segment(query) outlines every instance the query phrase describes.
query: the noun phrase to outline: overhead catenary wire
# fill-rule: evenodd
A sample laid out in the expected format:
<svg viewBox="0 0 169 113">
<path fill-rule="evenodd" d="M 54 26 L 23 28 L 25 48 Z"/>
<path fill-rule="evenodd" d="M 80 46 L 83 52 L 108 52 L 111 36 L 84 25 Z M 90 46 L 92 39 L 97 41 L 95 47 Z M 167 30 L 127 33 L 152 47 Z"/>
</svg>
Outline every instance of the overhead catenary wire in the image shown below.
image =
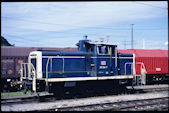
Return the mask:
<svg viewBox="0 0 169 113">
<path fill-rule="evenodd" d="M 38 24 L 45 24 L 54 26 L 58 25 L 56 26 L 60 25 L 70 27 L 80 27 L 88 29 L 104 29 L 119 30 L 130 30 L 130 28 L 129 27 L 125 28 L 113 27 L 91 27 L 83 26 L 71 25 L 65 24 L 51 23 L 38 21 L 34 20 L 30 20 L 21 18 L 16 18 L 4 16 L 1 17 L 3 18 L 10 19 L 18 21 L 31 22 L 36 24 L 40 23 Z M 136 30 L 167 30 L 167 28 L 149 28 L 145 27 L 147 28 L 135 29 Z"/>
<path fill-rule="evenodd" d="M 34 43 L 32 44 L 38 47 L 38 43 L 40 46 L 41 44 L 45 44 L 48 42 L 41 41 L 37 41 L 29 39 L 24 39 L 26 38 L 22 37 L 18 36 L 20 37 L 16 36 L 10 35 L 10 37 L 16 37 L 21 39 L 22 40 L 18 40 L 11 38 L 13 39 L 9 39 L 15 42 L 22 43 L 22 44 L 28 41 L 32 43 Z M 146 44 L 146 48 L 150 48 L 149 49 L 153 48 L 157 48 L 157 45 L 159 47 L 160 45 L 160 48 L 159 49 L 163 47 L 161 43 L 161 45 L 159 44 L 152 44 L 148 43 L 150 44 Z M 140 41 L 138 41 L 136 42 L 135 40 L 133 44 L 136 45 L 135 49 L 139 48 L 143 45 L 139 45 L 141 44 Z M 120 46 L 121 49 L 125 47 L 123 47 L 124 45 L 124 43 L 121 43 L 125 41 L 120 41 L 120 42 L 116 42 L 119 48 Z M 126 49 L 130 49 L 130 45 L 131 45 L 130 41 L 126 41 L 125 48 Z M 50 43 L 50 46 L 54 47 L 53 46 L 55 47 L 57 45 L 55 43 L 51 44 L 53 43 Z"/>
<path fill-rule="evenodd" d="M 19 36 L 13 35 L 4 34 L 5 36 L 12 37 L 19 38 L 19 41 L 20 43 L 21 41 L 20 40 L 24 40 L 21 42 L 23 43 L 23 41 L 27 41 L 34 43 L 38 43 L 37 42 L 38 41 L 30 39 Z M 38 42 L 39 43 L 44 44 L 47 42 L 40 42 L 42 41 Z M 17 41 L 18 43 L 18 40 L 11 38 L 13 39 L 9 39 L 12 40 Z"/>
<path fill-rule="evenodd" d="M 155 8 L 159 8 L 164 10 L 168 10 L 168 8 L 161 7 L 150 4 L 142 3 L 143 2 L 132 1 L 135 3 L 143 5 L 150 6 Z"/>
<path fill-rule="evenodd" d="M 24 43 L 27 42 L 31 43 L 36 46 L 40 45 L 44 44 L 43 45 L 47 43 L 47 41 L 38 40 L 37 42 L 37 40 L 33 40 L 31 39 L 25 38 L 22 36 L 9 35 L 5 34 L 5 36 L 12 37 L 14 37 L 9 40 L 23 44 L 26 44 Z M 49 44 L 51 45 L 49 46 L 56 46 L 56 43 L 54 42 Z M 15 38 L 15 39 L 14 40 L 14 38 Z M 17 38 L 17 39 L 16 40 L 16 38 Z M 19 39 L 19 40 L 18 41 L 18 39 Z M 26 45 L 24 45 L 24 46 L 25 46 Z"/>
<path fill-rule="evenodd" d="M 78 29 L 75 27 L 81 27 L 83 29 L 107 29 L 115 31 L 130 31 L 130 29 L 128 26 L 127 28 L 123 27 L 122 28 L 118 27 L 95 27 L 81 26 L 75 25 L 65 24 L 46 22 L 39 20 L 32 20 L 28 18 L 24 19 L 25 18 L 18 18 L 20 17 L 16 18 L 12 17 L 1 16 L 1 20 L 3 18 L 7 19 L 11 19 L 13 21 L 20 21 L 33 23 L 38 24 L 50 25 L 55 26 L 62 25 L 60 26 L 72 27 L 76 29 Z M 82 33 L 78 33 L 78 31 L 74 32 L 70 31 L 71 32 L 67 31 L 69 32 L 65 31 L 61 32 L 55 31 L 47 31 L 45 32 L 54 33 L 64 33 L 69 34 L 80 35 L 84 35 L 83 31 Z M 143 28 L 136 28 L 133 30 L 168 30 L 168 28 L 148 28 L 144 26 Z M 135 3 L 148 6 L 151 7 L 164 9 L 168 9 L 169 8 L 165 8 L 149 4 L 148 5 L 145 1 L 144 3 L 140 2 L 135 2 Z M 100 34 L 102 32 L 97 33 L 99 34 L 94 33 L 86 33 L 84 34 L 90 35 L 105 36 L 107 36 L 107 34 L 103 35 L 105 34 Z M 108 34 L 110 36 L 114 36 L 112 33 L 112 35 Z M 44 30 L 40 29 L 38 30 L 42 31 Z M 93 30 L 89 31 L 92 32 L 92 31 Z M 118 38 L 120 37 L 119 35 Z M 2 24 L 2 21 L 1 22 Z M 25 27 L 26 29 L 26 26 Z"/>
</svg>

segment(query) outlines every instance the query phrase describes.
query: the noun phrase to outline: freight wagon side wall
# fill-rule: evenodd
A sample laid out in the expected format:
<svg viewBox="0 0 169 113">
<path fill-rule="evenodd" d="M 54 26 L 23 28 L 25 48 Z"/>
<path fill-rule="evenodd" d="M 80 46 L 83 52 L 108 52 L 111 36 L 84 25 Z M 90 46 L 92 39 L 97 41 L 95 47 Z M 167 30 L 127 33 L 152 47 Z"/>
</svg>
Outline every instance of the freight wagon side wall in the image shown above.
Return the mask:
<svg viewBox="0 0 169 113">
<path fill-rule="evenodd" d="M 135 53 L 136 57 L 135 60 L 136 64 L 138 62 L 143 62 L 145 66 L 147 73 L 148 76 L 152 75 L 155 76 L 160 76 L 160 75 L 164 76 L 168 76 L 169 74 L 168 67 L 169 69 L 168 64 L 168 50 L 152 49 L 153 50 L 149 49 L 146 50 L 142 49 L 129 49 L 127 50 L 118 50 L 118 52 L 123 53 Z M 141 73 L 140 66 L 142 65 L 136 65 L 136 74 L 140 74 Z"/>
<path fill-rule="evenodd" d="M 14 57 L 10 56 L 11 57 L 7 56 L 3 56 L 2 58 L 1 56 L 1 78 L 5 79 L 10 78 L 19 78 L 20 76 L 19 72 L 20 68 L 20 64 L 26 62 L 27 62 L 27 57 L 17 56 L 12 56 Z"/>
<path fill-rule="evenodd" d="M 168 70 L 168 58 L 166 57 L 136 57 L 136 62 L 143 62 L 145 66 L 147 73 L 145 74 L 158 74 L 156 75 L 161 74 L 167 74 L 169 73 Z M 140 74 L 141 70 L 140 72 L 140 65 L 136 65 L 136 74 Z"/>
<path fill-rule="evenodd" d="M 1 57 L 1 78 L 6 78 L 4 79 L 9 78 L 13 78 L 15 74 L 14 71 L 15 73 L 14 68 L 14 59 L 10 57 Z"/>
</svg>

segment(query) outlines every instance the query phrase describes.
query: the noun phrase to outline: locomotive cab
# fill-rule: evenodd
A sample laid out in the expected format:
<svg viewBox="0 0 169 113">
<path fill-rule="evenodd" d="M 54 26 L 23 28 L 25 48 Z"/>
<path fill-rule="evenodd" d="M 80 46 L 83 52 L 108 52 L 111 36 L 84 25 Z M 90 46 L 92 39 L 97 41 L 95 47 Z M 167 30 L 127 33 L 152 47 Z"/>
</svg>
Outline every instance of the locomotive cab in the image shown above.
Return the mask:
<svg viewBox="0 0 169 113">
<path fill-rule="evenodd" d="M 117 64 L 118 60 L 117 55 L 117 45 L 112 44 L 108 43 L 100 42 L 93 42 L 89 40 L 80 40 L 78 44 L 77 43 L 78 49 L 79 51 L 83 51 L 89 53 L 87 54 L 91 54 L 90 58 L 91 60 L 91 67 L 92 65 L 91 69 L 93 72 L 94 74 L 94 71 L 97 76 L 109 76 L 118 75 L 118 68 Z"/>
<path fill-rule="evenodd" d="M 94 56 L 103 55 L 115 55 L 116 52 L 117 54 L 117 45 L 109 44 L 111 43 L 97 42 L 93 42 L 89 40 L 80 40 L 79 43 L 75 44 L 78 46 L 78 50 L 81 51 L 86 52 L 90 52 L 94 54 L 96 55 Z"/>
</svg>

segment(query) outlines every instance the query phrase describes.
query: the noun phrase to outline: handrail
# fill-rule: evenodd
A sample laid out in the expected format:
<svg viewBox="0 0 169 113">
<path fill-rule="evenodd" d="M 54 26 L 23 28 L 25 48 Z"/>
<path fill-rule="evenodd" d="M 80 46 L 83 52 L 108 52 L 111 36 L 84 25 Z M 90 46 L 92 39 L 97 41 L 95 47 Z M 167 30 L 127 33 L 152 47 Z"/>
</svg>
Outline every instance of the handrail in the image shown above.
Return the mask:
<svg viewBox="0 0 169 113">
<path fill-rule="evenodd" d="M 24 71 L 25 73 L 24 74 L 26 78 L 26 64 L 24 64 Z"/>
<path fill-rule="evenodd" d="M 65 72 L 64 69 L 64 57 L 63 59 L 63 63 L 62 72 L 64 73 Z"/>
<path fill-rule="evenodd" d="M 46 65 L 46 86 L 48 86 L 48 68 L 49 60 L 52 58 L 48 58 Z"/>
<path fill-rule="evenodd" d="M 36 79 L 37 77 L 37 73 L 33 64 L 31 62 L 30 64 L 32 67 L 35 73 L 34 72 Z"/>
<path fill-rule="evenodd" d="M 33 70 L 34 73 L 32 74 L 34 75 L 33 78 L 33 85 L 32 83 L 33 88 L 32 86 L 33 91 L 37 92 L 36 91 L 36 83 L 37 73 L 32 63 L 30 63 L 32 68 L 33 68 L 34 72 Z"/>
<path fill-rule="evenodd" d="M 115 67 L 117 67 L 117 48 L 115 46 Z"/>
<path fill-rule="evenodd" d="M 145 75 L 147 72 L 143 62 L 138 62 L 135 64 L 140 64 L 141 66 L 140 70 L 141 78 L 141 85 L 144 84 L 145 86 L 146 82 L 146 75 Z"/>
<path fill-rule="evenodd" d="M 24 77 L 26 77 L 26 72 L 29 71 L 32 71 L 30 70 L 29 69 L 30 68 L 31 68 L 36 72 L 33 74 L 37 75 L 36 71 L 33 64 L 31 63 L 21 63 L 21 73 L 22 71 L 21 76 Z M 28 70 L 26 71 L 26 65 L 27 67 L 28 65 Z M 23 72 L 24 69 L 24 74 Z M 30 74 L 32 73 L 27 73 Z M 28 77 L 29 79 L 29 74 Z M 29 67 L 29 66 L 30 66 L 31 67 Z M 25 76 L 23 76 L 23 75 L 24 75 Z"/>
<path fill-rule="evenodd" d="M 136 62 L 136 64 L 141 64 L 141 68 L 143 65 L 143 69 L 144 67 L 146 74 L 147 72 L 145 66 L 143 62 Z M 140 71 L 141 71 L 141 70 L 140 69 Z"/>
<path fill-rule="evenodd" d="M 50 72 L 48 70 L 49 63 L 52 69 L 53 64 L 52 66 L 52 59 L 55 59 L 53 57 L 49 57 L 47 60 L 46 67 L 46 81 L 48 78 L 47 77 L 48 73 L 72 73 L 75 72 L 77 73 L 82 72 L 92 72 L 90 71 L 65 71 L 64 69 L 65 65 L 64 64 L 65 60 L 64 59 L 66 58 L 62 58 L 62 59 L 63 63 L 62 61 L 63 66 L 62 64 L 62 70 L 58 71 L 54 71 L 51 69 L 50 68 Z M 50 63 L 48 62 L 51 61 Z"/>
<path fill-rule="evenodd" d="M 37 73 L 33 64 L 32 63 L 21 63 L 21 68 L 20 71 L 21 71 L 21 77 L 20 77 L 20 81 L 23 81 L 23 79 L 24 77 L 27 78 L 28 77 L 28 78 L 32 78 L 33 79 L 33 84 L 32 84 L 32 87 L 34 92 L 35 91 L 36 92 L 36 78 L 37 78 Z M 28 71 L 28 76 L 26 76 L 27 75 L 27 71 Z M 28 68 L 26 72 L 26 67 Z M 33 77 L 32 76 L 29 76 L 33 74 Z M 29 72 L 30 70 L 31 72 Z M 22 84 L 21 87 L 22 87 Z M 34 72 L 32 73 L 32 72 Z M 29 75 L 29 74 L 31 74 Z M 24 70 L 24 71 L 23 71 Z"/>
<path fill-rule="evenodd" d="M 125 76 L 126 74 L 126 65 L 129 64 L 133 65 L 133 63 L 131 63 L 127 62 L 126 64 L 125 62 Z M 131 70 L 133 70 L 133 66 L 131 66 Z M 133 75 L 133 72 L 132 73 Z"/>
<path fill-rule="evenodd" d="M 23 80 L 23 69 L 22 64 L 20 64 L 21 66 L 20 72 L 19 70 L 21 76 L 20 79 L 21 83 Z M 21 89 L 22 85 L 22 83 L 20 86 Z"/>
</svg>

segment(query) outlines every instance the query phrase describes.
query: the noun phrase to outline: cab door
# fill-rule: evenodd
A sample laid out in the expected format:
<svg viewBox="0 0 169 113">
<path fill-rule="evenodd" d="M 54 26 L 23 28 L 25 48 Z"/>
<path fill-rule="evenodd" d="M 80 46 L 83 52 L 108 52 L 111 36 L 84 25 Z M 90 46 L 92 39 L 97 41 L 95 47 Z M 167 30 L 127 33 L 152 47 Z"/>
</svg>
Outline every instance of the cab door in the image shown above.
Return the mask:
<svg viewBox="0 0 169 113">
<path fill-rule="evenodd" d="M 110 68 L 111 72 L 110 72 L 112 76 L 118 75 L 118 59 L 117 50 L 117 46 L 113 45 L 115 46 L 111 46 L 110 49 L 110 55 L 111 53 L 110 57 L 111 56 L 110 60 L 111 64 L 110 62 Z"/>
</svg>

